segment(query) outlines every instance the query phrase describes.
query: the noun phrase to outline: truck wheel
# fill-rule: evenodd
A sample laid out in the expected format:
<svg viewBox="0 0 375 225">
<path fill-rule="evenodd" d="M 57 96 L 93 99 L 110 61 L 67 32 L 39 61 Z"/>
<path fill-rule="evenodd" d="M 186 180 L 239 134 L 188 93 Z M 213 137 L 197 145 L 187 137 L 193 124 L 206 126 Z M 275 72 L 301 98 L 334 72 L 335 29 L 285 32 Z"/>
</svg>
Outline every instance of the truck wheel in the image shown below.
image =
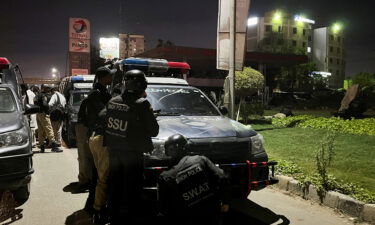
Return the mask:
<svg viewBox="0 0 375 225">
<path fill-rule="evenodd" d="M 14 191 L 13 190 L 14 199 L 16 202 L 18 207 L 25 203 L 28 199 L 30 194 L 30 184 L 29 184 L 22 186 L 18 189 Z"/>
</svg>

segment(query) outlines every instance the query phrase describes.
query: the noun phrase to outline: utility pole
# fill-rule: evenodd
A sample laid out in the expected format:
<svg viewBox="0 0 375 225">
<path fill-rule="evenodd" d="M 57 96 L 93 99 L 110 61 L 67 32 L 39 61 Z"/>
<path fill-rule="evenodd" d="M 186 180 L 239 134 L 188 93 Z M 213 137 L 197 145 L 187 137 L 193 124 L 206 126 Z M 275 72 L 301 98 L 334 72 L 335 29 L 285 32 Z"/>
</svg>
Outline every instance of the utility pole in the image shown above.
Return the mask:
<svg viewBox="0 0 375 225">
<path fill-rule="evenodd" d="M 230 15 L 230 42 L 229 63 L 229 75 L 228 73 L 230 84 L 230 110 L 231 114 L 230 117 L 235 120 L 235 112 L 234 108 L 235 104 L 235 59 L 236 39 L 236 0 L 231 0 Z"/>
</svg>

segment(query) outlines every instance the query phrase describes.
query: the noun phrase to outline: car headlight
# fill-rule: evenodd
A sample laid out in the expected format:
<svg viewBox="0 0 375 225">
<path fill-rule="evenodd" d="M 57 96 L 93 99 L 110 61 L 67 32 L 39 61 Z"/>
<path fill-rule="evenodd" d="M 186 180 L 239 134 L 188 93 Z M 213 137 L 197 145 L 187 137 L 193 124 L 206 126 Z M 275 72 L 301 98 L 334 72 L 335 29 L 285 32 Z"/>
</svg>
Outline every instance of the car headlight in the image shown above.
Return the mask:
<svg viewBox="0 0 375 225">
<path fill-rule="evenodd" d="M 262 135 L 260 134 L 258 134 L 252 137 L 251 138 L 252 151 L 251 154 L 255 155 L 260 153 L 265 152 L 264 145 L 264 139 Z"/>
<path fill-rule="evenodd" d="M 28 141 L 29 137 L 28 136 L 27 128 L 25 127 L 15 131 L 9 132 L 2 134 L 0 134 L 0 148 L 2 148 L 12 146 L 20 146 L 25 145 Z"/>
</svg>

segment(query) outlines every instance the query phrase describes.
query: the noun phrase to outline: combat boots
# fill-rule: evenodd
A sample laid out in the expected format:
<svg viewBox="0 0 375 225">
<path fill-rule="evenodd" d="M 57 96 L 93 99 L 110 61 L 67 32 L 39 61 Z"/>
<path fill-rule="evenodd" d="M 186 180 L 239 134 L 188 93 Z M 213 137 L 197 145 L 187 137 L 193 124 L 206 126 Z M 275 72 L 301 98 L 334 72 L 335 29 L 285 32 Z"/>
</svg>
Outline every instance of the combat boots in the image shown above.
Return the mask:
<svg viewBox="0 0 375 225">
<path fill-rule="evenodd" d="M 56 142 L 52 142 L 51 147 L 51 151 L 54 152 L 62 152 L 64 151 L 60 148 L 59 148 L 57 143 Z"/>
<path fill-rule="evenodd" d="M 38 147 L 40 148 L 40 152 L 43 153 L 45 152 L 45 144 L 42 144 Z"/>
</svg>

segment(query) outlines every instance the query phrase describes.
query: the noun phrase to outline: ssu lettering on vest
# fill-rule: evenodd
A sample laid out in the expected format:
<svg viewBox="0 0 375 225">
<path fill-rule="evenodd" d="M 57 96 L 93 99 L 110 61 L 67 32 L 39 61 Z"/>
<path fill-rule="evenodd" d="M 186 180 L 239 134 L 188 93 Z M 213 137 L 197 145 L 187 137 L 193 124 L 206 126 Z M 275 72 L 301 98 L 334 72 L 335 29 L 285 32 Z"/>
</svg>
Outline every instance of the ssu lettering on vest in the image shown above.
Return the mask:
<svg viewBox="0 0 375 225">
<path fill-rule="evenodd" d="M 122 103 L 112 102 L 110 101 L 108 104 L 107 110 L 106 125 L 107 123 L 106 130 L 107 135 L 109 135 L 110 140 L 112 136 L 119 137 L 127 137 L 128 123 L 130 116 L 129 117 L 130 110 L 129 112 L 130 108 L 128 105 Z"/>
</svg>

